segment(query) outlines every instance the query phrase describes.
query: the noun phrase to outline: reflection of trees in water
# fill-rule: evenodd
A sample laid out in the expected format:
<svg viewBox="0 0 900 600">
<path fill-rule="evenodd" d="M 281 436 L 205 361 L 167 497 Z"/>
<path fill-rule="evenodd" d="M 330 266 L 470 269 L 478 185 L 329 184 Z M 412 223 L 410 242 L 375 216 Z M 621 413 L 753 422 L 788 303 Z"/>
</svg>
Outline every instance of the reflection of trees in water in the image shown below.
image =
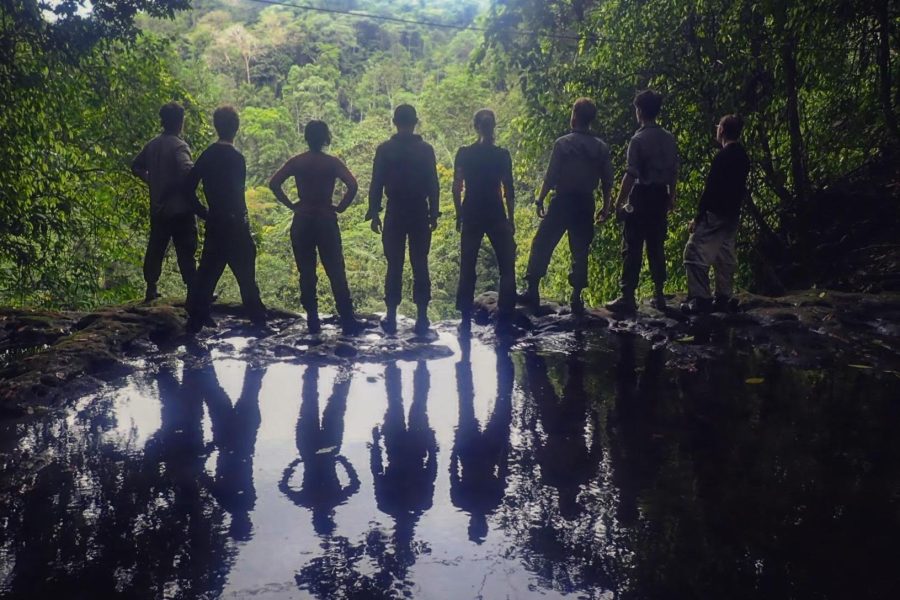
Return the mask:
<svg viewBox="0 0 900 600">
<path fill-rule="evenodd" d="M 426 362 L 419 361 L 414 371 L 413 398 L 407 420 L 403 405 L 401 371 L 394 362 L 385 368 L 387 406 L 383 423 L 374 428 L 370 456 L 377 507 L 394 520 L 394 531 L 389 537 L 379 528 L 371 528 L 362 542 L 354 543 L 342 536 L 321 535 L 321 553 L 302 568 L 296 577 L 298 585 L 320 598 L 350 598 L 369 599 L 405 597 L 410 594 L 407 574 L 419 554 L 428 551 L 426 543 L 415 541 L 415 527 L 421 515 L 432 506 L 437 468 L 437 441 L 428 421 L 427 402 L 430 382 Z M 362 574 L 359 563 L 364 560 L 377 566 L 372 574 Z"/>
<path fill-rule="evenodd" d="M 488 532 L 487 517 L 496 510 L 503 500 L 507 483 L 510 428 L 512 416 L 512 390 L 514 382 L 514 368 L 507 350 L 497 349 L 498 394 L 492 411 L 483 431 L 475 415 L 474 404 L 475 394 L 471 363 L 466 352 L 456 366 L 457 385 L 459 400 L 459 417 L 451 456 L 450 473 L 450 494 L 453 505 L 469 514 L 470 518 L 468 530 L 469 540 L 482 544 Z"/>
<path fill-rule="evenodd" d="M 248 532 L 248 514 L 253 505 L 252 455 L 258 421 L 257 399 L 262 372 L 248 370 L 240 399 L 233 408 L 216 381 L 212 366 L 198 371 L 186 370 L 181 383 L 167 367 L 158 376 L 162 424 L 140 453 L 127 442 L 105 435 L 116 427 L 113 398 L 99 398 L 66 421 L 57 419 L 33 425 L 31 438 L 36 452 L 44 452 L 50 462 L 21 487 L 19 497 L 3 496 L 3 515 L 0 545 L 8 546 L 14 565 L 7 583 L 7 596 L 35 598 L 73 597 L 96 598 L 189 597 L 222 592 L 230 557 L 224 518 L 231 513 L 233 529 Z M 208 453 L 202 436 L 203 402 L 208 405 L 219 456 L 215 478 L 209 478 L 204 467 Z"/>
</svg>

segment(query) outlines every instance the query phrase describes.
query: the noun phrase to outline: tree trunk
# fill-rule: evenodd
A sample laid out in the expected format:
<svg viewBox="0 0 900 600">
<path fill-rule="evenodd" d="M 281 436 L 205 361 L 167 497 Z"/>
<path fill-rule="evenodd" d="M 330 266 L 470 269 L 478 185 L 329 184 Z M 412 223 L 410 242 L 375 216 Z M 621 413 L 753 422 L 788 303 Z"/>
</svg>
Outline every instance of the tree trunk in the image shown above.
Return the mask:
<svg viewBox="0 0 900 600">
<path fill-rule="evenodd" d="M 788 22 L 787 0 L 780 0 L 776 6 L 775 23 L 779 36 L 779 49 L 783 70 L 787 121 L 790 144 L 791 168 L 794 185 L 794 193 L 797 201 L 802 208 L 809 196 L 809 184 L 805 158 L 805 152 L 799 112 L 798 83 L 798 76 L 796 54 L 797 37 Z"/>
<path fill-rule="evenodd" d="M 879 97 L 886 128 L 895 142 L 900 141 L 900 131 L 892 102 L 892 91 L 890 45 L 891 26 L 888 0 L 882 0 L 877 3 L 876 7 L 879 36 L 879 45 L 877 55 L 877 60 L 879 72 Z"/>
</svg>

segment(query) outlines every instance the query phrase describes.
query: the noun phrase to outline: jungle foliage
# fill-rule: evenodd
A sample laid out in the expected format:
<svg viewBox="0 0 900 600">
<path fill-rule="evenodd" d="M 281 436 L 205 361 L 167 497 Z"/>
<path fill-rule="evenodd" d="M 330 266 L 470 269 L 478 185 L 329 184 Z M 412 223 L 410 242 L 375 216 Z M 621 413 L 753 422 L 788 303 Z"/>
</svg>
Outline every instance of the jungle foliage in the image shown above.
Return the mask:
<svg viewBox="0 0 900 600">
<path fill-rule="evenodd" d="M 157 106 L 174 98 L 189 109 L 184 135 L 196 156 L 214 139 L 209 117 L 217 104 L 232 103 L 242 114 L 238 145 L 248 160 L 248 202 L 259 251 L 256 269 L 265 302 L 298 309 L 297 276 L 289 244 L 290 213 L 275 202 L 264 183 L 283 161 L 303 149 L 302 128 L 312 117 L 329 121 L 334 139 L 330 151 L 343 159 L 360 180 L 360 198 L 340 219 L 351 287 L 359 310 L 380 310 L 384 269 L 380 241 L 362 220 L 375 146 L 391 134 L 390 113 L 397 104 L 410 101 L 420 109 L 420 133 L 436 148 L 442 185 L 442 219 L 431 246 L 435 316 L 451 316 L 457 279 L 458 237 L 453 225 L 450 183 L 454 150 L 474 140 L 471 115 L 485 105 L 498 111 L 499 143 L 512 151 L 519 199 L 516 219 L 520 274 L 537 224 L 532 202 L 554 138 L 566 132 L 570 103 L 581 94 L 595 98 L 601 108 L 596 132 L 611 144 L 617 174 L 623 171 L 625 145 L 636 127 L 630 102 L 635 91 L 651 85 L 667 95 L 662 122 L 678 136 L 683 161 L 678 207 L 669 224 L 670 290 L 682 288 L 681 248 L 714 149 L 713 130 L 719 115 L 736 111 L 748 118 L 747 145 L 753 158 L 752 195 L 741 240 L 745 287 L 775 276 L 761 267 L 776 253 L 798 252 L 793 235 L 815 211 L 814 191 L 855 168 L 898 140 L 896 107 L 900 104 L 897 8 L 887 0 L 826 0 L 798 3 L 739 0 L 605 0 L 427 0 L 342 0 L 318 5 L 417 20 L 486 27 L 486 33 L 319 13 L 239 0 L 96 0 L 88 13 L 79 1 L 13 0 L 0 7 L 0 265 L 0 303 L 77 307 L 137 298 L 143 285 L 140 268 L 147 227 L 147 191 L 127 170 L 131 159 L 157 130 Z M 612 224 L 600 227 L 592 254 L 589 302 L 604 300 L 616 291 L 619 268 L 619 230 Z M 544 285 L 550 296 L 565 298 L 567 249 L 561 244 Z M 492 288 L 497 270 L 486 243 L 479 265 L 479 290 Z M 184 291 L 169 259 L 161 288 L 176 297 Z M 224 299 L 237 299 L 236 283 L 226 274 L 218 290 Z M 331 297 L 322 281 L 323 308 L 327 310 Z"/>
</svg>

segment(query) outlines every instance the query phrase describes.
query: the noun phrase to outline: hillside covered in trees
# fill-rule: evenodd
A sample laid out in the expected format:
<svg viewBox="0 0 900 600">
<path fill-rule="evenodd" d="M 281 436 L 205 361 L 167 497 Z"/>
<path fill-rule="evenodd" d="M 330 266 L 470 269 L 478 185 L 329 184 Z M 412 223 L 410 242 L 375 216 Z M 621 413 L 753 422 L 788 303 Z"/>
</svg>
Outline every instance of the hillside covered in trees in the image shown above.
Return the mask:
<svg viewBox="0 0 900 600">
<path fill-rule="evenodd" d="M 635 127 L 631 99 L 635 91 L 651 85 L 666 94 L 662 123 L 677 135 L 683 159 L 678 205 L 669 225 L 670 290 L 683 288 L 682 249 L 714 147 L 714 124 L 721 114 L 738 111 L 748 119 L 747 146 L 753 159 L 752 192 L 740 245 L 743 286 L 769 290 L 817 283 L 817 274 L 808 268 L 822 242 L 822 211 L 843 202 L 826 194 L 848 174 L 857 173 L 855 196 L 869 199 L 852 210 L 866 225 L 837 232 L 832 252 L 841 254 L 862 241 L 883 249 L 896 241 L 896 161 L 889 158 L 898 141 L 897 108 L 900 103 L 898 9 L 887 0 L 755 3 L 748 0 L 713 0 L 700 2 L 555 0 L 350 0 L 309 2 L 314 7 L 372 15 L 361 17 L 247 0 L 167 0 L 95 1 L 88 11 L 77 1 L 12 0 L 0 9 L 0 209 L 0 304 L 82 308 L 139 298 L 142 288 L 140 266 L 147 231 L 147 200 L 144 185 L 129 173 L 130 160 L 158 129 L 157 108 L 176 99 L 189 110 L 184 135 L 196 155 L 214 139 L 209 117 L 217 104 L 230 103 L 241 111 L 242 125 L 237 143 L 248 161 L 247 197 L 259 249 L 258 276 L 264 299 L 274 306 L 298 308 L 298 289 L 289 240 L 290 213 L 276 203 L 264 183 L 284 160 L 303 149 L 302 128 L 309 119 L 326 119 L 333 131 L 332 152 L 344 160 L 360 181 L 360 198 L 340 219 L 351 287 L 360 310 L 381 309 L 384 266 L 379 239 L 363 220 L 372 158 L 377 144 L 391 134 L 390 113 L 397 104 L 409 101 L 420 109 L 420 132 L 436 149 L 442 186 L 442 220 L 433 240 L 431 260 L 436 316 L 451 317 L 457 277 L 458 245 L 449 186 L 455 149 L 474 140 L 470 119 L 477 108 L 492 107 L 499 113 L 499 143 L 512 151 L 518 192 L 517 233 L 520 274 L 536 227 L 533 202 L 553 139 L 566 131 L 571 101 L 586 94 L 601 106 L 596 132 L 611 144 L 617 175 L 622 173 L 625 147 Z M 620 231 L 606 224 L 593 244 L 588 302 L 599 302 L 617 291 Z M 564 296 L 567 252 L 561 245 L 545 285 L 550 296 Z M 496 277 L 492 256 L 485 247 L 479 267 L 481 290 L 491 287 Z M 170 259 L 162 290 L 177 297 L 183 289 Z M 234 280 L 226 275 L 218 290 L 224 299 L 238 298 Z M 876 174 L 859 181 L 860 168 Z"/>
</svg>

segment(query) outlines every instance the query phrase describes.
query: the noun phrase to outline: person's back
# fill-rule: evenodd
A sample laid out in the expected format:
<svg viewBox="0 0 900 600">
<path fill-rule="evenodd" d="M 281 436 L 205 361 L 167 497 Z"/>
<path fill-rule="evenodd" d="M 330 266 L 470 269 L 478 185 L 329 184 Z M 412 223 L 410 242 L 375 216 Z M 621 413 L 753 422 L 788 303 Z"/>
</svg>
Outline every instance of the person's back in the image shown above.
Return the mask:
<svg viewBox="0 0 900 600">
<path fill-rule="evenodd" d="M 715 156 L 699 206 L 698 217 L 702 217 L 707 212 L 711 212 L 719 217 L 732 221 L 738 220 L 742 203 L 747 193 L 747 180 L 750 169 L 750 160 L 745 148 L 739 141 L 733 141 L 724 146 Z"/>
<path fill-rule="evenodd" d="M 344 166 L 342 162 L 336 158 L 323 152 L 308 151 L 295 156 L 287 162 L 288 167 L 295 180 L 299 201 L 296 211 L 301 214 L 308 214 L 335 215 L 334 206 L 332 200 L 337 180 Z"/>
<path fill-rule="evenodd" d="M 573 131 L 555 140 L 554 154 L 558 161 L 551 167 L 556 170 L 552 175 L 557 195 L 564 196 L 592 196 L 602 180 L 611 186 L 612 172 L 609 149 L 606 143 L 588 131 Z"/>
<path fill-rule="evenodd" d="M 245 196 L 246 164 L 244 157 L 232 144 L 218 141 L 209 146 L 198 158 L 192 176 L 197 177 L 202 181 L 204 192 L 209 208 L 208 219 L 212 221 L 231 220 L 244 220 L 247 216 Z"/>
<path fill-rule="evenodd" d="M 423 140 L 421 136 L 413 133 L 398 133 L 380 145 L 376 151 L 376 168 L 388 199 L 386 210 L 390 212 L 401 210 L 416 216 L 426 216 L 428 208 L 427 199 L 432 192 L 435 182 L 431 176 L 435 160 L 433 147 Z"/>
<path fill-rule="evenodd" d="M 676 178 L 679 164 L 677 143 L 673 134 L 656 123 L 652 123 L 641 127 L 634 135 L 629 146 L 630 150 L 629 163 L 630 173 L 635 177 L 637 185 L 652 185 L 669 186 Z"/>
<path fill-rule="evenodd" d="M 508 150 L 491 144 L 478 142 L 462 147 L 458 151 L 456 162 L 463 178 L 465 194 L 462 204 L 463 221 L 475 219 L 483 220 L 502 219 L 506 217 L 503 205 L 502 188 L 503 183 L 511 169 L 511 159 Z"/>
</svg>

